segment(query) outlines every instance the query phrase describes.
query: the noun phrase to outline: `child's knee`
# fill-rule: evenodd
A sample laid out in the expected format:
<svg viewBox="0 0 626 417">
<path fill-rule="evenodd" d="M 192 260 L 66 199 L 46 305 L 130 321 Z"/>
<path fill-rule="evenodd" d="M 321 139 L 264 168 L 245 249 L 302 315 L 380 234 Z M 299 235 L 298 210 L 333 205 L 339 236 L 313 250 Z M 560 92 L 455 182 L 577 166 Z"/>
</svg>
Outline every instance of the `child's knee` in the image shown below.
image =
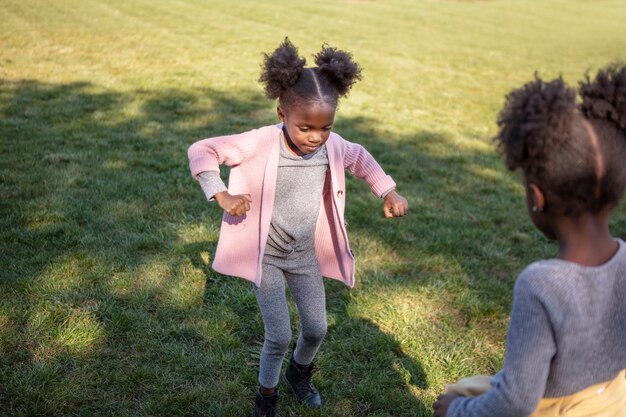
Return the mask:
<svg viewBox="0 0 626 417">
<path fill-rule="evenodd" d="M 327 331 L 327 325 L 326 320 L 307 327 L 306 329 L 303 329 L 302 335 L 304 339 L 308 342 L 315 342 L 323 340 L 326 335 Z"/>
<path fill-rule="evenodd" d="M 287 351 L 291 342 L 292 335 L 290 329 L 287 331 L 283 331 L 279 333 L 275 333 L 271 335 L 266 335 L 265 342 L 266 345 L 269 350 L 274 353 L 280 353 L 285 354 Z"/>
</svg>

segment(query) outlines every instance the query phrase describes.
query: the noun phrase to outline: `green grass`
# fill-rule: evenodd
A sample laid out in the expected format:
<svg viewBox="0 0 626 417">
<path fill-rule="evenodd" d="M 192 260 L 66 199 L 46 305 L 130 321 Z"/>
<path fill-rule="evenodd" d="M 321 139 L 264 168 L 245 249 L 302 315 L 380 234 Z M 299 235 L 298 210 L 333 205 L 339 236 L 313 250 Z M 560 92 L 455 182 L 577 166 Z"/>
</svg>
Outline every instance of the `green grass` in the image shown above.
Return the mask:
<svg viewBox="0 0 626 417">
<path fill-rule="evenodd" d="M 357 287 L 350 291 L 334 280 L 327 282 L 329 332 L 317 360 L 323 372 L 315 379 L 326 403 L 323 411 L 305 410 L 285 395 L 281 403 L 283 416 L 431 416 L 430 406 L 445 384 L 472 373 L 494 373 L 501 365 L 514 278 L 532 260 L 553 256 L 556 248 L 530 226 L 517 177 L 506 172 L 490 141 L 505 93 L 539 73 L 546 78 L 561 75 L 571 83 L 612 60 L 626 59 L 626 6 L 619 0 L 466 1 L 438 0 L 341 1 L 75 0 L 0 0 L 0 416 L 241 416 L 250 412 L 263 326 L 249 283 L 212 272 L 209 267 L 217 239 L 220 211 L 207 203 L 188 173 L 186 149 L 196 139 L 245 130 L 275 122 L 274 104 L 264 99 L 257 81 L 262 51 L 271 51 L 287 34 L 310 60 L 324 41 L 352 52 L 364 68 L 364 79 L 340 105 L 335 131 L 366 146 L 393 177 L 412 206 L 408 218 L 391 221 L 382 218 L 382 206 L 361 182 L 349 180 L 346 216 L 357 263 Z M 618 208 L 612 222 L 614 235 L 626 237 L 626 212 Z"/>
</svg>

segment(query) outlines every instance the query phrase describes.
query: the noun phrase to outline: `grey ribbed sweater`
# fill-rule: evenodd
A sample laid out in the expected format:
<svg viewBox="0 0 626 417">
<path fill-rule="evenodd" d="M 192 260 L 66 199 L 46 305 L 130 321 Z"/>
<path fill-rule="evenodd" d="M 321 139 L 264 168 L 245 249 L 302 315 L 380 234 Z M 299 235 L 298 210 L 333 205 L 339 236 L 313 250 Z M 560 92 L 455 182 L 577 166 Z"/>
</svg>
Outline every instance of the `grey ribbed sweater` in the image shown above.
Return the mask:
<svg viewBox="0 0 626 417">
<path fill-rule="evenodd" d="M 540 261 L 529 265 L 521 274 L 516 282 L 503 369 L 492 378 L 492 389 L 482 396 L 471 398 L 460 398 L 453 401 L 448 411 L 447 417 L 525 417 L 532 413 L 541 399 L 560 397 L 572 394 L 592 385 L 613 379 L 626 365 L 626 248 L 623 241 L 618 239 L 619 248 L 616 254 L 605 264 L 595 267 L 586 267 L 566 261 L 555 259 Z"/>
</svg>

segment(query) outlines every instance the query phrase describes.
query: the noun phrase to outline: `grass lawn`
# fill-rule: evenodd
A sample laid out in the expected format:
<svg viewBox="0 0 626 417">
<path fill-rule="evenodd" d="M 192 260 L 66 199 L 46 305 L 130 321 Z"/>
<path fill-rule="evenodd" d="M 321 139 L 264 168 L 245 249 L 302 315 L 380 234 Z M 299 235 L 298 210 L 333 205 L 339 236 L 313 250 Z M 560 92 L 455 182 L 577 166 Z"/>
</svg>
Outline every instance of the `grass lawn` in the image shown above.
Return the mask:
<svg viewBox="0 0 626 417">
<path fill-rule="evenodd" d="M 221 214 L 216 204 L 209 204 L 188 172 L 186 150 L 196 139 L 245 130 L 276 122 L 275 104 L 264 99 L 257 81 L 262 51 L 271 51 L 287 34 L 309 60 L 324 42 L 349 50 L 364 67 L 364 79 L 340 105 L 335 130 L 347 139 L 364 144 L 396 181 L 412 206 L 408 218 L 384 220 L 381 204 L 359 180 L 349 180 L 346 215 L 357 264 L 357 285 L 353 290 L 327 279 L 329 332 L 316 361 L 322 370 L 315 380 L 326 404 L 321 411 L 305 410 L 284 394 L 281 401 L 283 416 L 431 416 L 430 406 L 445 384 L 474 373 L 493 373 L 501 367 L 513 282 L 526 263 L 554 255 L 557 247 L 541 236 L 527 219 L 519 179 L 506 171 L 490 140 L 505 93 L 531 79 L 535 71 L 545 78 L 561 75 L 572 84 L 610 61 L 626 58 L 626 8 L 622 0 L 518 0 L 466 1 L 441 0 L 263 1 L 240 0 L 0 0 L 0 416 L 248 416 L 255 388 L 263 325 L 250 284 L 210 270 Z M 626 238 L 626 211 L 621 206 L 611 221 L 614 235 Z"/>
</svg>

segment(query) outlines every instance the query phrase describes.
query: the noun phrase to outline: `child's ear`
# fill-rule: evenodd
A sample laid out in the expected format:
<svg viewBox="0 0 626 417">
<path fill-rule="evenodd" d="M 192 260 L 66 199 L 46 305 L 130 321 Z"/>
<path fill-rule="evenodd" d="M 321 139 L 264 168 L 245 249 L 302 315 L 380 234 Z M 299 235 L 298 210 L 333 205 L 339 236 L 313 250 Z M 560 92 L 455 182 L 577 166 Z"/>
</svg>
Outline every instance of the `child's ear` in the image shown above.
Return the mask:
<svg viewBox="0 0 626 417">
<path fill-rule="evenodd" d="M 544 210 L 546 203 L 545 196 L 543 192 L 540 187 L 536 184 L 532 182 L 528 184 L 528 191 L 532 204 L 532 211 L 541 212 Z"/>
<path fill-rule="evenodd" d="M 280 120 L 284 123 L 285 121 L 285 114 L 281 107 L 279 106 L 277 106 L 277 113 Z"/>
</svg>

